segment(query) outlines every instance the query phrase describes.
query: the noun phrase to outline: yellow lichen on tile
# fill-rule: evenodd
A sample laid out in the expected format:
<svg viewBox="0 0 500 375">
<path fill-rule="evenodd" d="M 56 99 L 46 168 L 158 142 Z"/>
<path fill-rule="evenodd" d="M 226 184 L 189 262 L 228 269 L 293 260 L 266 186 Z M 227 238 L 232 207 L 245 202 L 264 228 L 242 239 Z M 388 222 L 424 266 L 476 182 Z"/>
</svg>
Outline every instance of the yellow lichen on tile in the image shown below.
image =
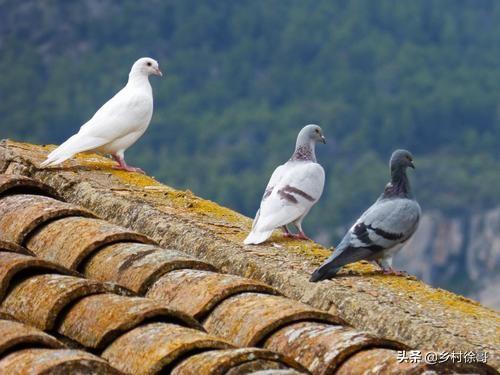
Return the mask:
<svg viewBox="0 0 500 375">
<path fill-rule="evenodd" d="M 122 183 L 133 187 L 134 192 L 145 198 L 152 200 L 155 205 L 163 204 L 171 207 L 186 217 L 191 216 L 202 225 L 211 228 L 217 235 L 235 242 L 241 244 L 251 227 L 251 220 L 240 214 L 213 202 L 197 197 L 190 190 L 182 191 L 161 184 L 153 178 L 137 173 L 113 170 L 114 161 L 96 154 L 78 154 L 68 162 L 84 166 L 90 169 L 101 170 L 111 174 Z M 448 310 L 476 318 L 487 318 L 500 323 L 500 318 L 496 312 L 485 308 L 476 302 L 444 290 L 431 288 L 421 281 L 399 276 L 384 275 L 377 272 L 377 267 L 365 262 L 359 262 L 345 266 L 338 276 L 349 274 L 357 280 L 368 280 L 374 284 L 370 287 L 379 292 L 385 290 L 389 293 L 410 297 L 412 301 L 432 310 L 435 305 L 444 305 Z M 278 245 L 284 251 L 298 255 L 319 265 L 331 254 L 331 250 L 309 241 L 300 241 L 284 238 L 278 230 L 271 237 L 263 246 Z M 20 149 L 23 154 L 33 162 L 37 163 L 45 159 L 48 151 L 54 149 L 54 145 L 38 146 L 27 143 L 9 142 L 8 146 Z"/>
</svg>

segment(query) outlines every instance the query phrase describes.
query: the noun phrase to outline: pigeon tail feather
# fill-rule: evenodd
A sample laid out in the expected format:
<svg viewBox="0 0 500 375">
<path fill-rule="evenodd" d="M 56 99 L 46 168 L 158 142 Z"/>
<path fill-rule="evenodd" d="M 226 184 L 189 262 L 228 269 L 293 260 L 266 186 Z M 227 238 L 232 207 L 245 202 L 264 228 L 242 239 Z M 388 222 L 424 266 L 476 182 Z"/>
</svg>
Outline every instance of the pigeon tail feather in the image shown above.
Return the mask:
<svg viewBox="0 0 500 375">
<path fill-rule="evenodd" d="M 250 233 L 244 241 L 245 246 L 246 245 L 253 244 L 259 244 L 267 240 L 271 235 L 273 231 L 273 229 L 269 230 L 260 232 L 252 231 Z"/>
<path fill-rule="evenodd" d="M 61 163 L 70 158 L 73 155 L 70 153 L 58 153 L 54 154 L 52 153 L 48 155 L 47 159 L 40 164 L 41 167 L 53 166 Z"/>
<path fill-rule="evenodd" d="M 335 267 L 333 266 L 329 263 L 327 263 L 315 270 L 311 276 L 310 280 L 308 281 L 312 282 L 316 282 L 331 278 L 337 274 L 341 267 Z"/>
<path fill-rule="evenodd" d="M 45 161 L 41 163 L 41 167 L 52 166 L 59 164 L 70 158 L 74 155 L 80 152 L 83 152 L 95 149 L 105 144 L 107 142 L 101 138 L 89 137 L 83 137 L 77 134 L 70 138 L 50 153 Z"/>
</svg>

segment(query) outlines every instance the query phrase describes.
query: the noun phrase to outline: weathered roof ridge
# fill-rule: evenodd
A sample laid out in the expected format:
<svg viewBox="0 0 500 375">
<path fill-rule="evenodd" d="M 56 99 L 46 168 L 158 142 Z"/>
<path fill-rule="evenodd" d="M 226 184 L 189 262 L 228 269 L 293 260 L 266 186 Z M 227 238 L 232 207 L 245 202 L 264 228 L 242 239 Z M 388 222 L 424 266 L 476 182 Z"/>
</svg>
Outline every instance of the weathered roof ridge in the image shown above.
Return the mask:
<svg viewBox="0 0 500 375">
<path fill-rule="evenodd" d="M 47 148 L 4 140 L 0 145 L 0 171 L 32 177 L 53 187 L 66 201 L 81 205 L 106 219 L 149 236 L 163 246 L 173 247 L 212 263 L 223 271 L 260 280 L 272 285 L 287 296 L 339 315 L 357 328 L 366 330 L 391 339 L 398 340 L 410 346 L 431 350 L 463 350 L 486 351 L 490 353 L 490 364 L 498 367 L 499 321 L 498 313 L 475 302 L 449 292 L 433 288 L 413 278 L 391 277 L 372 273 L 373 268 L 366 264 L 354 264 L 336 280 L 313 284 L 307 282 L 310 273 L 330 252 L 319 245 L 272 237 L 276 246 L 267 245 L 250 247 L 240 244 L 252 223 L 249 219 L 233 211 L 197 197 L 188 191 L 179 191 L 160 184 L 150 177 L 112 170 L 110 160 L 94 155 L 80 156 L 61 167 L 41 170 L 37 167 L 47 154 Z"/>
<path fill-rule="evenodd" d="M 246 374 L 250 369 L 268 367 L 299 366 L 292 357 L 315 374 L 327 374 L 337 369 L 348 373 L 352 372 L 351 362 L 361 372 L 357 358 L 367 350 L 372 353 L 371 360 L 363 362 L 362 368 L 380 367 L 398 373 L 425 372 L 428 368 L 467 371 L 485 368 L 474 365 L 459 369 L 451 364 L 429 366 L 419 363 L 397 363 L 395 349 L 408 349 L 402 344 L 354 330 L 337 317 L 280 295 L 274 288 L 255 280 L 218 272 L 212 265 L 197 260 L 178 250 L 161 248 L 153 244 L 151 239 L 99 219 L 77 206 L 45 196 L 42 192 L 53 190 L 39 182 L 40 194 L 26 194 L 23 187 L 35 183 L 17 175 L 0 174 L 0 279 L 0 307 L 19 320 L 49 332 L 57 329 L 59 335 L 74 344 L 99 351 L 119 369 L 131 373 L 171 369 L 180 361 L 182 365 L 172 371 L 180 374 L 202 365 L 207 374 L 230 365 Z M 243 355 L 238 351 L 224 351 L 224 354 L 195 356 L 186 361 L 178 358 L 192 349 L 217 350 L 226 344 L 241 346 L 258 345 L 274 352 L 248 347 Z M 204 322 L 204 329 L 230 342 L 170 324 L 148 325 L 149 320 L 168 319 L 201 328 L 191 316 Z M 122 298 L 136 293 L 151 299 Z M 161 351 L 166 356 L 157 358 Z"/>
<path fill-rule="evenodd" d="M 306 369 L 285 355 L 267 350 L 247 347 L 243 352 L 223 338 L 207 334 L 200 323 L 176 304 L 160 299 L 138 297 L 116 279 L 93 280 L 91 269 L 105 273 L 119 267 L 114 260 L 122 254 L 105 255 L 100 263 L 84 268 L 84 275 L 77 273 L 78 263 L 68 263 L 66 255 L 87 251 L 91 243 L 95 254 L 99 255 L 115 245 L 105 243 L 118 233 L 132 235 L 129 231 L 95 218 L 74 216 L 51 219 L 58 211 L 65 214 L 72 205 L 41 195 L 26 194 L 4 189 L 0 198 L 0 308 L 0 319 L 18 320 L 49 333 L 53 332 L 70 345 L 101 355 L 96 366 L 107 360 L 114 368 L 127 373 L 155 373 L 162 371 L 190 375 L 190 365 L 183 363 L 186 358 L 193 367 L 201 365 L 211 373 L 224 373 L 230 370 L 235 374 L 246 373 L 245 370 L 235 371 L 241 365 L 248 369 L 267 369 L 271 375 L 273 369 L 287 369 L 289 374 L 307 373 Z M 0 324 L 0 372 L 17 373 L 14 369 L 27 367 L 17 361 L 37 361 L 41 364 L 29 373 L 38 374 L 49 367 L 54 369 L 58 366 L 79 366 L 87 359 L 86 354 L 53 352 L 35 350 L 47 347 L 64 348 L 66 346 L 35 330 L 19 331 L 20 324 Z M 151 240 L 144 236 L 129 239 L 142 242 L 119 242 L 120 250 L 135 249 L 141 244 L 150 255 L 152 250 L 166 254 L 164 261 L 171 261 L 173 267 L 199 266 L 197 262 L 183 262 L 189 257 L 178 252 L 150 245 Z M 12 182 L 24 182 L 14 175 L 0 174 L 0 190 Z M 304 305 L 300 311 L 308 311 L 315 320 L 327 314 Z M 206 351 L 220 351 L 215 362 L 197 354 Z M 79 220 L 79 227 L 68 227 L 63 224 L 75 218 Z M 94 371 L 89 367 L 88 372 L 81 369 L 81 373 L 111 373 L 113 368 L 108 371 Z M 33 248 L 32 253 L 21 247 L 24 243 Z M 4 240 L 12 236 L 19 242 L 13 243 Z M 339 321 L 332 316 L 326 316 L 325 321 Z M 147 272 L 137 272 L 140 277 L 148 276 Z M 81 240 L 70 238 L 75 232 Z M 34 233 L 26 233 L 25 228 L 31 228 Z M 266 292 L 277 293 L 268 286 Z M 59 246 L 65 248 L 66 253 L 59 251 Z M 25 233 L 21 238 L 13 233 Z M 55 227 L 60 230 L 47 234 Z M 29 353 L 22 351 L 27 348 L 32 349 Z M 212 265 L 201 269 L 214 269 Z M 18 336 L 11 337 L 14 330 Z M 182 363 L 182 370 L 176 367 Z M 18 219 L 13 217 L 18 212 Z"/>
</svg>

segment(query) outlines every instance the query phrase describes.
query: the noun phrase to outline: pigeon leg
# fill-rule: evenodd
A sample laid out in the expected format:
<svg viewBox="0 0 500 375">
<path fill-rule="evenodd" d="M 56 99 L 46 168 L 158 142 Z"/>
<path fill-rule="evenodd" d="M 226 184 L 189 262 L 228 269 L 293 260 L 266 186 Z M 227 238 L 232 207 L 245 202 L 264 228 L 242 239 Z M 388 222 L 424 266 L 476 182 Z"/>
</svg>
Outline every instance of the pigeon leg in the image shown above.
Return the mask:
<svg viewBox="0 0 500 375">
<path fill-rule="evenodd" d="M 282 225 L 283 235 L 283 236 L 287 238 L 291 238 L 295 237 L 295 235 L 291 233 L 290 232 L 285 224 L 283 227 Z"/>
<path fill-rule="evenodd" d="M 398 271 L 393 268 L 392 267 L 392 258 L 386 259 L 387 258 L 383 258 L 381 259 L 375 260 L 376 264 L 381 268 L 384 275 L 390 275 L 401 276 L 407 274 L 403 271 Z"/>
<path fill-rule="evenodd" d="M 117 155 L 112 155 L 113 159 L 120 165 L 116 166 L 111 167 L 116 170 L 123 170 L 131 172 L 138 172 L 144 174 L 146 173 L 142 170 L 142 169 L 134 167 L 129 166 L 125 161 L 124 157 Z"/>
<path fill-rule="evenodd" d="M 293 223 L 294 224 L 298 231 L 299 232 L 295 235 L 293 236 L 297 239 L 304 240 L 312 240 L 307 236 L 306 236 L 302 228 L 301 224 L 302 218 L 300 218 L 300 219 Z"/>
<path fill-rule="evenodd" d="M 310 240 L 304 233 L 303 231 L 297 227 L 297 229 L 299 229 L 299 232 L 296 234 L 291 233 L 286 226 L 285 224 L 282 228 L 284 237 L 289 238 L 297 239 Z"/>
</svg>

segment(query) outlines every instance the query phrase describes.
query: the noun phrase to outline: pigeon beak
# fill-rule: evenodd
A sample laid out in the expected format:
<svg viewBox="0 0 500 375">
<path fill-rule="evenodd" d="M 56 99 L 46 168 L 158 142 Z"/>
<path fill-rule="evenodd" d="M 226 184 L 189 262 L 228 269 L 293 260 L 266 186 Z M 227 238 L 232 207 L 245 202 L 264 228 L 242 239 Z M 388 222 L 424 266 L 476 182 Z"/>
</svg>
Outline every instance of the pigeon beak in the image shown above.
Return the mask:
<svg viewBox="0 0 500 375">
<path fill-rule="evenodd" d="M 322 143 L 326 144 L 327 143 L 326 140 L 325 136 L 321 135 L 321 139 Z"/>
<path fill-rule="evenodd" d="M 154 74 L 159 76 L 162 77 L 163 75 L 160 69 L 159 68 L 155 68 L 154 71 L 155 73 Z"/>
<path fill-rule="evenodd" d="M 412 160 L 411 162 L 410 160 L 409 165 L 412 169 L 416 169 L 415 165 L 414 164 Z"/>
</svg>

